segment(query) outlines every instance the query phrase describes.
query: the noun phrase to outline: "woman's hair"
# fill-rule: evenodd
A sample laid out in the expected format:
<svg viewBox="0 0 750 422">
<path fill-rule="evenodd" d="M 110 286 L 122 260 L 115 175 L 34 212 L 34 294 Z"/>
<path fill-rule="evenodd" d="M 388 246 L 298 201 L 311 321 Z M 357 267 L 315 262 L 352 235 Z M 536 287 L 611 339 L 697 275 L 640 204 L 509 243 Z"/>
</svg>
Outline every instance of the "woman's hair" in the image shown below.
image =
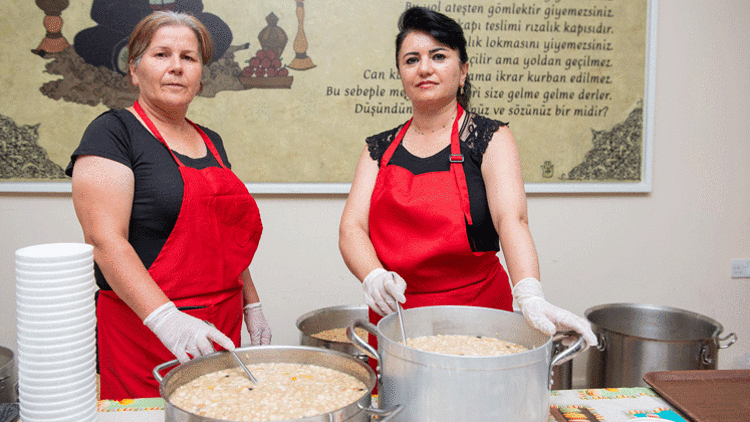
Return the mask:
<svg viewBox="0 0 750 422">
<path fill-rule="evenodd" d="M 445 15 L 422 7 L 413 7 L 406 10 L 400 17 L 398 23 L 399 33 L 396 38 L 396 66 L 399 67 L 398 57 L 400 49 L 404 40 L 409 33 L 419 31 L 427 33 L 440 43 L 458 52 L 461 64 L 468 64 L 467 43 L 462 28 L 457 22 Z M 463 91 L 459 88 L 457 95 L 457 102 L 468 111 L 471 94 L 471 86 L 468 76 L 464 84 Z"/>
<path fill-rule="evenodd" d="M 196 18 L 190 14 L 171 11 L 155 11 L 141 20 L 133 30 L 130 36 L 128 44 L 128 64 L 132 64 L 137 67 L 141 59 L 145 53 L 154 35 L 161 27 L 168 26 L 184 26 L 190 28 L 195 34 L 198 41 L 201 58 L 203 65 L 207 64 L 211 60 L 213 52 L 213 43 L 208 29 Z M 128 75 L 130 78 L 130 66 L 128 66 Z"/>
</svg>

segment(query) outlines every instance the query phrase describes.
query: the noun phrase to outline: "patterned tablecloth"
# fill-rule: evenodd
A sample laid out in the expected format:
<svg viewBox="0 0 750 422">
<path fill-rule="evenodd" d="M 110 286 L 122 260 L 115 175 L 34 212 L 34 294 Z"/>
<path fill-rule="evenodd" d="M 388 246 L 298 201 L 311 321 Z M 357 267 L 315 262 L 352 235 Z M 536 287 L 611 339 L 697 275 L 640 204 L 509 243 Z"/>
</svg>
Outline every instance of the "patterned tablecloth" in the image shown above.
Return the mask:
<svg viewBox="0 0 750 422">
<path fill-rule="evenodd" d="M 560 390 L 551 391 L 549 422 L 589 421 L 594 422 L 618 422 L 636 420 L 643 418 L 643 422 L 662 420 L 688 422 L 673 407 L 649 388 L 612 388 L 608 389 Z"/>
<path fill-rule="evenodd" d="M 643 418 L 643 422 L 661 420 L 689 422 L 681 416 L 665 401 L 649 388 L 619 388 L 610 389 L 558 390 L 551 392 L 549 422 L 622 422 Z M 164 422 L 164 403 L 162 399 L 150 398 L 148 399 L 131 399 L 119 401 L 102 400 L 98 402 L 98 415 L 97 422 Z"/>
</svg>

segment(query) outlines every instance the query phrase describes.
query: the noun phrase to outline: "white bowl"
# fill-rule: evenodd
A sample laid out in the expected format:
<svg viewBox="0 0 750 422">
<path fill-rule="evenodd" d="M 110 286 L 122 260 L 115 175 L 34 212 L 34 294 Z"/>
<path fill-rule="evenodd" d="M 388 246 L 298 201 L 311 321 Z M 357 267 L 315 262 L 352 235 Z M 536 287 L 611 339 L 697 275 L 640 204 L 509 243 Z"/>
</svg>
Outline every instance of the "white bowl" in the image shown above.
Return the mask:
<svg viewBox="0 0 750 422">
<path fill-rule="evenodd" d="M 49 312 L 61 312 L 63 311 L 81 308 L 95 308 L 94 300 L 88 298 L 62 303 L 38 304 L 32 304 L 16 299 L 17 310 L 27 313 L 40 315 L 41 314 Z"/>
<path fill-rule="evenodd" d="M 96 403 L 96 388 L 86 391 L 81 391 L 77 397 L 73 396 L 56 398 L 44 395 L 33 395 L 27 394 L 23 396 L 19 395 L 19 401 L 23 400 L 27 404 L 27 408 L 42 411 L 57 409 L 72 413 L 80 411 L 76 409 L 80 404 L 90 401 Z M 54 420 L 57 421 L 56 417 Z"/>
<path fill-rule="evenodd" d="M 85 314 L 71 317 L 66 317 L 58 316 L 53 320 L 41 319 L 36 315 L 32 315 L 24 312 L 23 315 L 16 310 L 16 320 L 19 325 L 24 324 L 24 326 L 44 329 L 61 328 L 67 327 L 71 325 L 76 325 L 96 318 L 96 309 L 94 309 Z"/>
<path fill-rule="evenodd" d="M 94 283 L 89 282 L 85 282 L 74 285 L 54 287 L 37 287 L 26 285 L 16 285 L 16 294 L 20 294 L 25 296 L 55 298 L 62 296 L 68 296 L 73 294 L 88 293 L 94 293 L 96 290 Z"/>
<path fill-rule="evenodd" d="M 27 392 L 35 394 L 40 394 L 49 393 L 54 394 L 67 391 L 88 388 L 92 385 L 96 386 L 96 374 L 94 373 L 65 382 L 60 382 L 52 384 L 37 384 L 28 382 L 24 377 L 23 379 L 19 378 L 19 389 L 22 389 Z"/>
<path fill-rule="evenodd" d="M 94 294 L 95 290 L 92 287 L 78 292 L 73 292 L 65 294 L 55 295 L 43 295 L 23 293 L 17 290 L 16 300 L 27 305 L 37 305 L 41 306 L 56 305 L 61 305 L 69 303 L 74 303 L 86 299 L 94 303 Z"/>
<path fill-rule="evenodd" d="M 70 318 L 60 318 L 53 321 L 44 320 L 37 318 L 28 318 L 27 314 L 21 315 L 17 315 L 17 327 L 42 329 L 42 330 L 46 329 L 50 330 L 64 328 L 77 325 L 91 320 L 96 321 L 96 310 L 92 310 L 87 314 Z"/>
<path fill-rule="evenodd" d="M 19 362 L 18 370 L 19 378 L 24 377 L 28 379 L 45 378 L 60 378 L 72 375 L 79 376 L 96 370 L 96 358 L 92 357 L 88 360 L 75 365 L 63 368 L 47 369 L 31 367 L 27 367 L 31 365 L 23 365 Z"/>
<path fill-rule="evenodd" d="M 18 350 L 18 359 L 24 358 L 27 362 L 54 361 L 68 360 L 78 356 L 87 355 L 92 352 L 96 352 L 96 339 L 90 344 L 86 344 L 78 349 L 58 351 L 53 350 L 44 352 L 35 351 L 31 352 L 24 350 Z"/>
<path fill-rule="evenodd" d="M 63 391 L 54 392 L 41 390 L 37 392 L 31 392 L 19 386 L 19 396 L 22 396 L 27 402 L 43 402 L 47 401 L 60 402 L 76 398 L 79 400 L 84 397 L 96 392 L 96 382 L 90 383 L 85 386 L 75 389 L 69 388 Z"/>
<path fill-rule="evenodd" d="M 90 324 L 89 328 L 77 328 L 69 330 L 62 329 L 57 333 L 48 331 L 44 332 L 40 331 L 32 331 L 28 329 L 23 331 L 19 330 L 17 334 L 18 346 L 38 346 L 57 345 L 63 347 L 68 344 L 72 344 L 89 339 L 95 339 L 96 333 L 95 324 Z"/>
<path fill-rule="evenodd" d="M 78 365 L 96 359 L 96 349 L 83 353 L 51 359 L 49 357 L 41 356 L 34 357 L 28 355 L 18 356 L 18 366 L 22 366 L 26 368 L 31 368 L 41 370 L 54 370 Z"/>
<path fill-rule="evenodd" d="M 54 377 L 42 375 L 43 376 L 34 376 L 25 372 L 18 371 L 19 386 L 21 378 L 24 380 L 23 384 L 26 385 L 50 386 L 60 384 L 70 384 L 70 383 L 80 379 L 86 379 L 89 377 L 97 375 L 95 367 L 91 368 L 87 367 L 77 373 L 72 373 L 62 376 Z"/>
<path fill-rule="evenodd" d="M 17 325 L 17 334 L 23 338 L 25 344 L 31 345 L 38 341 L 45 341 L 45 343 L 50 340 L 59 341 L 71 341 L 79 337 L 84 333 L 96 333 L 96 320 L 92 319 L 76 324 L 57 328 L 30 326 L 19 322 Z"/>
<path fill-rule="evenodd" d="M 29 304 L 37 303 L 38 302 L 43 305 L 56 303 L 69 303 L 84 299 L 89 299 L 93 301 L 96 289 L 91 286 L 85 286 L 81 288 L 74 289 L 70 289 L 70 291 L 56 293 L 52 291 L 37 293 L 36 289 L 28 289 L 19 287 L 16 290 L 17 300 Z"/>
<path fill-rule="evenodd" d="M 54 311 L 39 312 L 37 309 L 30 312 L 21 309 L 17 309 L 17 318 L 32 322 L 38 322 L 40 325 L 46 322 L 55 323 L 60 321 L 69 320 L 76 318 L 89 317 L 89 316 L 96 317 L 96 308 L 94 302 L 89 306 L 85 306 L 80 308 L 76 308 Z"/>
<path fill-rule="evenodd" d="M 79 260 L 93 256 L 93 246 L 82 243 L 50 243 L 25 247 L 15 251 L 16 261 L 27 263 L 41 263 L 64 262 Z"/>
<path fill-rule="evenodd" d="M 16 285 L 28 288 L 59 288 L 94 285 L 95 283 L 94 270 L 90 270 L 84 274 L 71 277 L 48 279 L 39 279 L 17 276 L 16 277 Z"/>
<path fill-rule="evenodd" d="M 87 398 L 79 398 L 77 403 L 67 406 L 62 407 L 58 404 L 50 403 L 45 405 L 36 403 L 26 403 L 22 400 L 19 400 L 20 408 L 21 421 L 25 422 L 38 420 L 53 421 L 60 421 L 69 416 L 78 415 L 83 412 L 92 411 L 92 406 L 95 413 L 96 411 L 96 403 L 95 396 L 93 399 Z"/>
<path fill-rule="evenodd" d="M 57 270 L 31 270 L 16 268 L 15 271 L 16 277 L 35 280 L 50 279 L 60 279 L 74 277 L 86 274 L 93 271 L 93 263 L 87 263 L 76 268 Z"/>
<path fill-rule="evenodd" d="M 92 267 L 94 262 L 93 255 L 77 260 L 70 260 L 62 262 L 27 262 L 16 260 L 15 263 L 15 268 L 26 271 L 44 272 L 49 271 L 55 271 L 77 269 L 83 267 Z"/>
<path fill-rule="evenodd" d="M 32 404 L 36 405 L 39 408 L 50 406 L 54 406 L 56 408 L 67 408 L 75 406 L 83 401 L 82 398 L 91 396 L 91 391 L 80 391 L 77 397 L 72 395 L 59 395 L 35 394 L 28 393 L 21 395 L 22 392 L 19 389 L 19 400 L 23 400 L 27 405 Z"/>
<path fill-rule="evenodd" d="M 27 353 L 35 355 L 62 356 L 67 356 L 85 353 L 96 347 L 96 337 L 89 338 L 87 337 L 75 342 L 41 346 L 29 345 L 23 342 L 21 338 L 18 339 L 18 350 L 19 356 Z"/>
</svg>

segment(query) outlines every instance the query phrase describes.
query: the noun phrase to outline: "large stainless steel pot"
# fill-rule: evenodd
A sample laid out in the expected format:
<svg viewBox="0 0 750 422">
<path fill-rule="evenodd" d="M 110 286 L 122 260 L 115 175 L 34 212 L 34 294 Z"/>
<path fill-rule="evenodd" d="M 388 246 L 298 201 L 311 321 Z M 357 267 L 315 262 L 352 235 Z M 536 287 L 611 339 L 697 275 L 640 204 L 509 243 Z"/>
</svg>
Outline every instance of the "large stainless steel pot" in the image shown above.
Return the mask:
<svg viewBox="0 0 750 422">
<path fill-rule="evenodd" d="M 339 351 L 356 357 L 367 362 L 367 356 L 350 342 L 339 342 L 321 339 L 312 336 L 316 334 L 327 330 L 347 327 L 357 320 L 367 319 L 368 315 L 368 309 L 366 305 L 344 305 L 338 306 L 323 308 L 309 312 L 299 317 L 295 323 L 300 332 L 300 344 L 304 346 L 320 347 Z"/>
<path fill-rule="evenodd" d="M 340 352 L 318 348 L 299 346 L 238 347 L 235 351 L 245 364 L 268 363 L 283 363 L 312 364 L 340 371 L 353 376 L 365 384 L 367 391 L 355 402 L 343 408 L 324 414 L 298 419 L 294 421 L 315 422 L 369 422 L 371 415 L 386 416 L 378 420 L 386 421 L 399 412 L 401 407 L 392 406 L 383 411 L 371 407 L 371 394 L 376 382 L 375 375 L 370 367 L 354 357 Z M 224 420 L 215 419 L 193 414 L 174 405 L 169 398 L 176 389 L 194 379 L 206 374 L 239 366 L 236 361 L 226 350 L 194 359 L 171 370 L 163 378 L 161 374 L 164 370 L 178 364 L 176 360 L 164 363 L 154 368 L 153 375 L 160 384 L 159 391 L 161 396 L 165 401 L 165 422 L 228 422 Z"/>
<path fill-rule="evenodd" d="M 437 354 L 406 347 L 401 342 L 399 319 L 395 313 L 384 317 L 376 326 L 366 321 L 357 321 L 346 330 L 350 339 L 378 362 L 380 366 L 379 403 L 386 407 L 403 404 L 405 408 L 393 421 L 470 422 L 502 421 L 507 422 L 547 422 L 549 411 L 550 374 L 553 366 L 563 363 L 584 349 L 584 342 L 581 337 L 570 347 L 553 358 L 551 353 L 553 345 L 552 339 L 530 326 L 520 314 L 486 308 L 465 306 L 437 306 L 408 309 L 402 312 L 407 338 L 440 334 L 452 334 L 496 337 L 525 346 L 529 351 L 511 355 L 478 357 Z M 354 334 L 355 327 L 362 327 L 378 338 L 378 351 Z"/>
<path fill-rule="evenodd" d="M 600 344 L 589 352 L 586 377 L 587 388 L 648 387 L 642 378 L 648 372 L 659 371 L 716 369 L 718 360 L 718 350 L 731 346 L 738 338 L 733 332 L 722 338 L 718 337 L 723 331 L 722 325 L 713 319 L 699 314 L 676 308 L 643 304 L 615 303 L 590 308 L 584 312 L 598 338 Z M 729 344 L 722 345 L 727 339 Z"/>
<path fill-rule="evenodd" d="M 0 346 L 0 403 L 14 403 L 18 401 L 18 375 L 13 351 L 5 347 Z"/>
</svg>

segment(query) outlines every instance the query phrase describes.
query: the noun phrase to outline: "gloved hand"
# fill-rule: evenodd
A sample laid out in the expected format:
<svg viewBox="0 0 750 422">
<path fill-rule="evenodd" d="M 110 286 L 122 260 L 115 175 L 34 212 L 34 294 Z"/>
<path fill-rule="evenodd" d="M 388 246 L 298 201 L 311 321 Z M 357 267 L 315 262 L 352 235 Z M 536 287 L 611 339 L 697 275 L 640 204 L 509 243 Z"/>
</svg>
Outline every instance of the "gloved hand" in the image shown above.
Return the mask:
<svg viewBox="0 0 750 422">
<path fill-rule="evenodd" d="M 558 332 L 575 331 L 583 337 L 588 347 L 598 345 L 597 337 L 593 332 L 590 324 L 587 320 L 559 307 L 554 306 L 544 299 L 541 283 L 532 277 L 521 280 L 513 287 L 512 294 L 527 321 L 533 326 L 544 333 L 551 336 Z M 569 345 L 564 340 L 563 345 Z"/>
<path fill-rule="evenodd" d="M 244 319 L 251 338 L 251 346 L 264 345 L 269 345 L 272 337 L 271 329 L 263 314 L 260 302 L 255 302 L 244 307 Z"/>
<path fill-rule="evenodd" d="M 363 281 L 364 297 L 367 304 L 370 308 L 381 316 L 384 316 L 397 311 L 397 302 L 405 303 L 406 299 L 404 295 L 406 284 L 402 277 L 396 273 L 382 268 L 377 268 L 369 273 Z"/>
<path fill-rule="evenodd" d="M 144 323 L 176 357 L 182 363 L 189 361 L 191 356 L 196 357 L 209 354 L 215 351 L 212 345 L 212 341 L 229 350 L 234 350 L 235 346 L 229 338 L 214 327 L 203 321 L 178 310 L 173 302 L 168 302 L 155 310 L 144 319 Z"/>
</svg>

